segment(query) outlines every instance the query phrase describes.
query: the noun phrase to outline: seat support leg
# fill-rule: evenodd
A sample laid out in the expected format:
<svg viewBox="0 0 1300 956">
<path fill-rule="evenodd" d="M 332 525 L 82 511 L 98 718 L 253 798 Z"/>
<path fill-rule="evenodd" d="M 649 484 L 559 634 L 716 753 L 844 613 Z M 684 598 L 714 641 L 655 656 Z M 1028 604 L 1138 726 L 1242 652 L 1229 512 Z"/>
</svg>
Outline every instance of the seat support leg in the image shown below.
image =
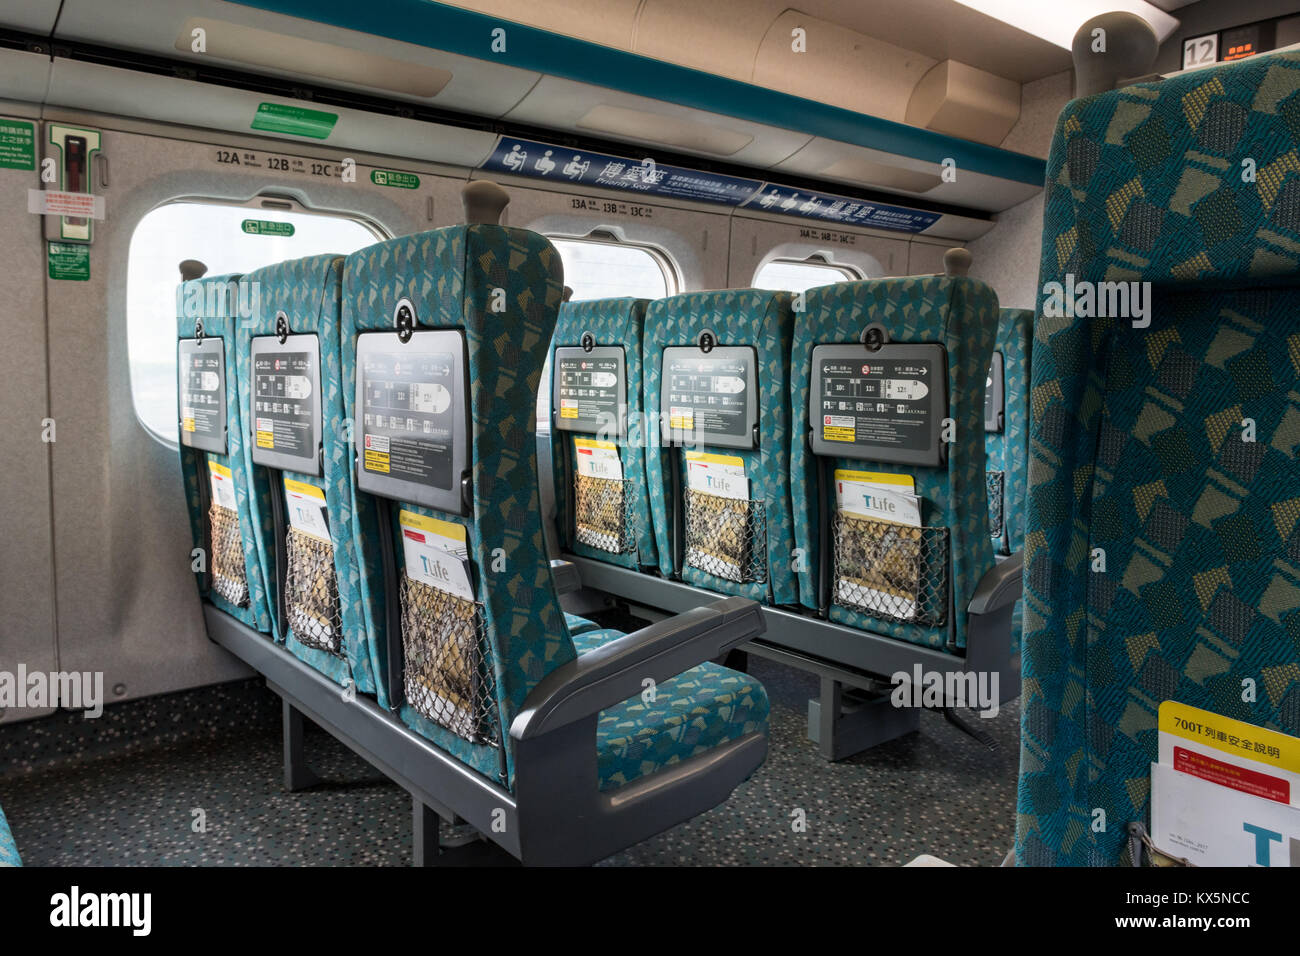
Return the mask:
<svg viewBox="0 0 1300 956">
<path fill-rule="evenodd" d="M 413 796 L 413 866 L 420 867 L 438 865 L 440 852 L 440 837 L 441 819 L 437 813 L 425 805 L 419 797 Z"/>
<path fill-rule="evenodd" d="M 920 709 L 894 707 L 889 694 L 845 693 L 851 689 L 833 678 L 822 676 L 820 697 L 808 700 L 808 737 L 818 744 L 822 756 L 829 761 L 836 761 L 920 729 Z"/>
<path fill-rule="evenodd" d="M 304 742 L 305 717 L 287 701 L 282 701 L 284 770 L 284 786 L 287 791 L 293 792 L 308 788 L 320 782 L 320 778 L 306 765 Z"/>
<path fill-rule="evenodd" d="M 413 865 L 417 867 L 442 866 L 508 866 L 519 865 L 517 861 L 507 853 L 469 828 L 458 838 L 444 829 L 449 826 L 438 812 L 427 806 L 418 796 L 412 795 L 413 811 Z M 464 823 L 457 817 L 452 822 L 458 824 Z"/>
</svg>

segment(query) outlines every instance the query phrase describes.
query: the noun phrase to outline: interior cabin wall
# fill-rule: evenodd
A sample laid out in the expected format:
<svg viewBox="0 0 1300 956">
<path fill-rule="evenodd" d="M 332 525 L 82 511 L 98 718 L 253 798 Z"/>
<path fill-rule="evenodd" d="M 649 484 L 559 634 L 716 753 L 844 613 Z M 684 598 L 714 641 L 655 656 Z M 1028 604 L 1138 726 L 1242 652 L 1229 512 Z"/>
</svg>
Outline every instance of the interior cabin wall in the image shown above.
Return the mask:
<svg viewBox="0 0 1300 956">
<path fill-rule="evenodd" d="M 23 264 L 0 273 L 0 287 L 13 303 L 22 290 L 47 298 L 46 325 L 39 321 L 41 302 L 31 323 L 40 334 L 17 336 L 26 352 L 36 348 L 25 340 L 48 337 L 49 413 L 59 428 L 51 453 L 58 661 L 61 670 L 103 672 L 107 703 L 229 680 L 248 671 L 207 639 L 190 565 L 191 538 L 176 450 L 153 437 L 136 417 L 129 371 L 126 287 L 131 236 L 143 216 L 163 203 L 193 197 L 242 202 L 269 191 L 291 197 L 311 208 L 351 213 L 395 236 L 459 221 L 462 175 L 439 176 L 419 167 L 421 190 L 389 189 L 371 183 L 371 165 L 358 156 L 356 183 L 310 173 L 312 159 L 339 159 L 318 148 L 274 145 L 250 138 L 216 136 L 208 143 L 106 129 L 104 117 L 64 118 L 103 131 L 102 150 L 112 166 L 104 220 L 96 222 L 90 253 L 90 278 L 84 281 L 44 279 L 44 248 L 36 216 L 4 234 L 6 262 Z M 7 420 L 10 407 L 21 408 L 19 427 L 5 433 L 26 436 L 24 448 L 45 451 L 35 430 L 46 356 L 33 353 L 21 370 L 0 380 Z M 50 508 L 34 472 L 29 484 L 4 480 L 0 521 L 13 523 L 15 513 L 43 516 L 48 534 Z M 16 541 L 40 540 L 40 527 L 2 535 L 2 568 L 29 562 L 28 578 L 3 576 L 6 604 L 15 602 L 14 582 L 39 578 L 40 558 L 19 550 Z M 33 586 L 17 610 L 4 609 L 34 640 L 50 628 L 39 602 L 50 589 Z M 232 166 L 220 158 L 233 152 L 257 156 L 260 167 Z M 174 312 L 159 327 L 159 335 L 175 336 Z M 175 261 L 187 258 L 183 236 L 176 236 Z M 15 360 L 14 340 L 8 336 L 2 362 Z M 288 159 L 281 169 L 269 169 L 268 155 Z M 22 650 L 29 669 L 45 657 Z M 22 465 L 2 456 L 6 477 Z M 292 171 L 294 156 L 304 158 L 303 172 Z M 27 172 L 22 189 L 35 181 Z M 4 208 L 20 208 L 16 198 Z"/>
<path fill-rule="evenodd" d="M 1000 214 L 993 229 L 967 245 L 973 258 L 970 274 L 990 284 L 997 293 L 1001 307 L 1034 308 L 1037 302 L 1038 270 L 1040 256 L 1044 199 L 1041 193 Z M 1049 152 L 1057 117 L 1072 95 L 1073 71 L 1064 72 L 1023 85 L 1020 118 L 1001 145 L 1005 148 L 1045 158 Z"/>
<path fill-rule="evenodd" d="M 69 432 L 50 431 L 46 347 L 44 261 L 41 218 L 27 213 L 27 193 L 37 177 L 35 171 L 0 167 L 0 303 L 4 343 L 0 351 L 0 433 L 5 439 L 0 454 L 0 673 L 16 674 L 21 663 L 32 673 L 58 670 L 57 644 L 55 639 L 54 554 L 52 542 L 49 438 L 71 440 Z M 0 707 L 0 723 L 50 714 L 53 708 L 8 708 Z M 35 123 L 36 110 L 0 108 L 5 120 Z"/>
</svg>

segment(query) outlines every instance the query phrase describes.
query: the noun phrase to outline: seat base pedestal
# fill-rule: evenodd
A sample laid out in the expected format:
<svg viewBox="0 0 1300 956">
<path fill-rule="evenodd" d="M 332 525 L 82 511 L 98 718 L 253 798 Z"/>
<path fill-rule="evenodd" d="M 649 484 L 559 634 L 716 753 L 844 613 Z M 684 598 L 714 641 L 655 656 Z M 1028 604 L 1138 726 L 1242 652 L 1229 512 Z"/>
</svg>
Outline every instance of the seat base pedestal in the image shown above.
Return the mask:
<svg viewBox="0 0 1300 956">
<path fill-rule="evenodd" d="M 808 738 L 818 744 L 822 756 L 829 761 L 837 761 L 917 730 L 920 726 L 920 709 L 894 707 L 889 694 L 871 694 L 861 691 L 846 693 L 854 690 L 834 678 L 822 676 L 820 697 L 808 701 Z"/>
</svg>

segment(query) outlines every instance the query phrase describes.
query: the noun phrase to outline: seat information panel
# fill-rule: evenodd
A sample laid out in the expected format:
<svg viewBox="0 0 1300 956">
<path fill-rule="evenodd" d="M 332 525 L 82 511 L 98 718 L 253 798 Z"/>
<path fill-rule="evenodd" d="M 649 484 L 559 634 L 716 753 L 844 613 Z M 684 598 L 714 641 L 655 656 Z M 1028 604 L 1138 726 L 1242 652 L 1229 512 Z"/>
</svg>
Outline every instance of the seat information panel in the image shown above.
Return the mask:
<svg viewBox="0 0 1300 956">
<path fill-rule="evenodd" d="M 461 491 L 462 481 L 468 474 L 469 403 L 465 372 L 465 344 L 462 332 L 453 330 L 415 331 L 404 344 L 395 332 L 368 332 L 358 336 L 356 406 L 360 413 L 356 439 L 358 488 L 372 493 L 457 514 L 468 514 Z"/>
<path fill-rule="evenodd" d="M 219 337 L 202 339 L 181 339 L 178 343 L 178 396 L 179 430 L 181 445 L 226 455 L 228 447 L 224 341 Z"/>
<path fill-rule="evenodd" d="M 322 475 L 320 451 L 322 442 L 319 339 L 313 334 L 288 335 L 283 343 L 274 335 L 253 337 L 251 345 L 253 379 L 251 392 L 252 454 L 254 463 L 315 476 Z"/>
<path fill-rule="evenodd" d="M 860 345 L 820 345 L 813 349 L 812 387 L 808 398 L 813 452 L 820 455 L 936 467 L 946 461 L 946 449 L 941 438 L 941 424 L 948 414 L 946 349 L 940 344 L 887 344 L 872 352 Z"/>
<path fill-rule="evenodd" d="M 991 432 L 1003 432 L 1005 417 L 1005 394 L 1004 357 L 1002 351 L 995 351 L 992 355 L 985 391 L 985 406 L 984 410 L 985 430 Z"/>
<path fill-rule="evenodd" d="M 663 353 L 660 389 L 661 434 L 665 444 L 688 445 L 704 444 L 750 450 L 756 446 L 757 403 L 756 352 L 751 346 L 732 346 L 716 347 L 706 353 L 696 346 L 666 348 Z"/>
<path fill-rule="evenodd" d="M 620 346 L 594 348 L 590 351 L 575 347 L 556 348 L 552 382 L 555 428 L 563 430 L 597 433 L 607 439 L 624 437 L 626 424 L 626 378 L 624 348 Z"/>
</svg>

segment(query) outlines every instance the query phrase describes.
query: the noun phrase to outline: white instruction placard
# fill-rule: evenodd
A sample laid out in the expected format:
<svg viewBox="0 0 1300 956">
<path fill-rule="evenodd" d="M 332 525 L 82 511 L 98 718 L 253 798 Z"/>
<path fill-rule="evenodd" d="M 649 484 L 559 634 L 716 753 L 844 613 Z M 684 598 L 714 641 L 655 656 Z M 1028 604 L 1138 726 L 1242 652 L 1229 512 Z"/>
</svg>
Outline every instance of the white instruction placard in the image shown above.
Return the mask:
<svg viewBox="0 0 1300 956">
<path fill-rule="evenodd" d="M 104 197 L 92 194 L 30 188 L 28 192 L 28 212 L 32 214 L 89 219 L 104 220 L 106 208 Z"/>
<path fill-rule="evenodd" d="M 623 481 L 623 473 L 618 448 L 614 443 L 600 440 L 575 438 L 576 460 L 576 468 L 578 475 L 585 477 L 619 481 Z"/>
<path fill-rule="evenodd" d="M 289 520 L 292 527 L 305 534 L 332 544 L 326 513 L 326 498 L 323 490 L 310 484 L 293 480 L 286 477 L 284 483 Z"/>
<path fill-rule="evenodd" d="M 916 527 L 922 527 L 920 500 L 914 493 L 914 478 L 904 475 L 837 469 L 834 474 L 837 508 L 854 516 Z"/>
<path fill-rule="evenodd" d="M 469 563 L 466 530 L 464 526 L 423 515 L 403 509 L 399 514 L 406 574 L 414 580 L 467 601 L 475 601 Z"/>
<path fill-rule="evenodd" d="M 749 501 L 750 496 L 749 482 L 746 476 L 744 461 L 742 457 L 690 451 L 686 451 L 688 489 L 724 498 Z"/>
<path fill-rule="evenodd" d="M 233 511 L 237 510 L 236 497 L 232 474 L 230 468 L 215 461 L 210 461 L 209 466 L 211 491 L 213 500 L 218 506 Z"/>
<path fill-rule="evenodd" d="M 1201 777 L 1183 773 L 1166 764 L 1152 764 L 1152 841 L 1160 851 L 1187 859 L 1197 866 L 1248 866 L 1279 867 L 1300 866 L 1300 809 L 1217 784 Z"/>
</svg>

